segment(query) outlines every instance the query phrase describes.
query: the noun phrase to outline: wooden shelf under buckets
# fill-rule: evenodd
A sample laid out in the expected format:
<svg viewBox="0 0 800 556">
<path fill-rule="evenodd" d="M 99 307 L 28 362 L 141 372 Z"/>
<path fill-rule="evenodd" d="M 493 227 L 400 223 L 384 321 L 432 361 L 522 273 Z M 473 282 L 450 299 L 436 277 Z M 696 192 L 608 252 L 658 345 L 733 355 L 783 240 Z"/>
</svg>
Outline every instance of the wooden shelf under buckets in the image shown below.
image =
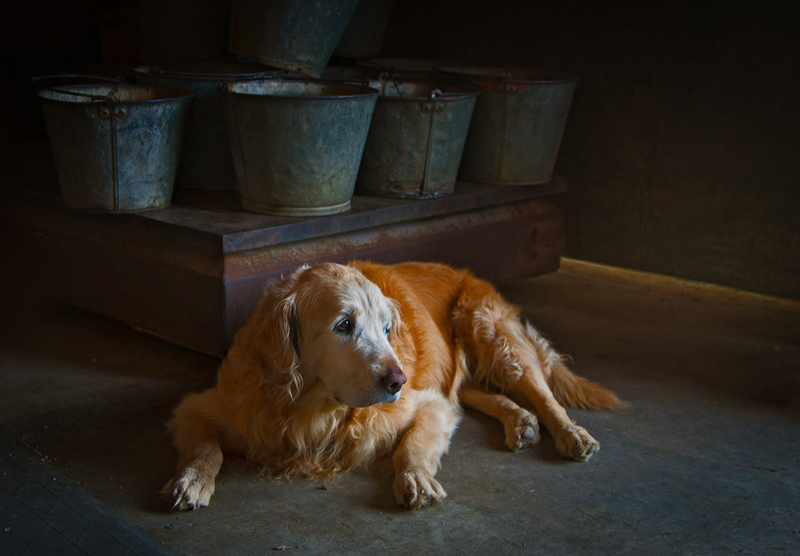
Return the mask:
<svg viewBox="0 0 800 556">
<path fill-rule="evenodd" d="M 137 214 L 92 214 L 69 209 L 62 205 L 46 144 L 30 143 L 3 149 L 3 219 L 5 230 L 18 250 L 27 254 L 45 291 L 64 302 L 113 318 L 168 340 L 210 354 L 223 355 L 238 330 L 261 297 L 265 283 L 302 264 L 360 258 L 381 262 L 409 260 L 440 261 L 467 268 L 496 284 L 557 270 L 563 245 L 562 211 L 547 197 L 566 191 L 566 179 L 558 177 L 539 186 L 494 186 L 459 182 L 452 196 L 428 200 L 403 200 L 355 196 L 349 213 L 313 218 L 274 217 L 242 211 L 237 192 L 176 190 L 171 207 Z"/>
</svg>

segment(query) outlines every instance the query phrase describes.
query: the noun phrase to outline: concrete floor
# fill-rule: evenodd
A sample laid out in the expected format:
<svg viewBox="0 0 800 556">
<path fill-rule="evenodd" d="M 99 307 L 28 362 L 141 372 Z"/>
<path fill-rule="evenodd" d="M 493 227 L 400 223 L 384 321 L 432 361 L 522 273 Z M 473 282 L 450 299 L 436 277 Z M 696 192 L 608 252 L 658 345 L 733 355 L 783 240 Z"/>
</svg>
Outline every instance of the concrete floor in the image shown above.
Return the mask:
<svg viewBox="0 0 800 556">
<path fill-rule="evenodd" d="M 559 272 L 510 284 L 502 289 L 573 361 L 573 369 L 617 391 L 632 407 L 620 412 L 571 411 L 571 415 L 600 441 L 603 450 L 586 464 L 559 459 L 548 434 L 533 450 L 512 454 L 505 449 L 500 424 L 468 410 L 438 477 L 450 496 L 437 507 L 410 513 L 394 507 L 390 479 L 376 470 L 359 472 L 331 482 L 274 482 L 257 477 L 237 463 L 224 466 L 211 507 L 188 513 L 172 513 L 156 493 L 173 472 L 174 454 L 163 425 L 182 394 L 212 384 L 218 361 L 148 336 L 111 321 L 39 297 L 6 267 L 3 272 L 0 414 L 0 436 L 21 441 L 41 463 L 74 480 L 97 500 L 177 554 L 259 554 L 281 548 L 296 554 L 449 553 L 480 554 L 800 554 L 800 491 L 800 304 L 710 286 L 565 260 Z M 16 515 L 6 504 L 0 526 L 0 553 L 22 546 L 25 524 L 11 525 Z M 28 534 L 27 553 L 48 553 L 45 537 Z"/>
</svg>

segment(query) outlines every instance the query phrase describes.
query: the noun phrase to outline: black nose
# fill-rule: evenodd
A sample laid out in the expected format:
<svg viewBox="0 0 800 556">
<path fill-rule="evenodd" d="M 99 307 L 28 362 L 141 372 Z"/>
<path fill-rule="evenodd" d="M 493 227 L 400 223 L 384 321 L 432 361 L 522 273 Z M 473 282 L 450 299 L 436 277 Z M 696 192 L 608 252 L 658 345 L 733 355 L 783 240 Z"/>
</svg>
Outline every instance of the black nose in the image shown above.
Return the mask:
<svg viewBox="0 0 800 556">
<path fill-rule="evenodd" d="M 383 382 L 387 391 L 393 395 L 398 392 L 407 381 L 406 377 L 402 370 L 396 365 L 390 366 L 388 372 L 383 377 Z"/>
</svg>

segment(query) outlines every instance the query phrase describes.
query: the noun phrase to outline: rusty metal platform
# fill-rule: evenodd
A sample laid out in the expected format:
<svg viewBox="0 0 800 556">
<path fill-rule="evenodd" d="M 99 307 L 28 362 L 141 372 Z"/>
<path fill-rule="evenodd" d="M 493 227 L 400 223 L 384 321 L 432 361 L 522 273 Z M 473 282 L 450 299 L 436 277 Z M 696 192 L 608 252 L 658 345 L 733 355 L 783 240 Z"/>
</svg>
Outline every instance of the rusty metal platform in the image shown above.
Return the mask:
<svg viewBox="0 0 800 556">
<path fill-rule="evenodd" d="M 515 187 L 457 183 L 455 195 L 434 200 L 397 200 L 355 196 L 349 213 L 317 218 L 276 217 L 244 212 L 236 192 L 195 192 L 177 189 L 170 208 L 127 215 L 91 214 L 69 210 L 61 204 L 50 160 L 39 144 L 33 151 L 17 148 L 3 151 L 3 231 L 37 268 L 35 273 L 48 293 L 71 304 L 107 316 L 166 339 L 206 353 L 222 355 L 257 302 L 266 282 L 304 263 L 366 259 L 382 262 L 409 260 L 440 261 L 472 269 L 474 273 L 498 283 L 557 270 L 563 245 L 562 213 L 547 197 L 566 191 L 566 180 L 561 177 L 541 186 Z"/>
</svg>

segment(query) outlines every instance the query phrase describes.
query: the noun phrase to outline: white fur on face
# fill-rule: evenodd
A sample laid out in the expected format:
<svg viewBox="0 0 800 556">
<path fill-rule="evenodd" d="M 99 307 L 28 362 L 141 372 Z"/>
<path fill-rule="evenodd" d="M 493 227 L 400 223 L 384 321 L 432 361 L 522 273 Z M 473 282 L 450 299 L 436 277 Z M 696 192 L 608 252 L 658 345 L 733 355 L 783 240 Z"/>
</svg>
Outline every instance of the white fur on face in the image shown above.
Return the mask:
<svg viewBox="0 0 800 556">
<path fill-rule="evenodd" d="M 391 403 L 399 400 L 402 390 L 392 394 L 386 388 L 383 378 L 393 366 L 400 368 L 400 361 L 389 343 L 389 336 L 393 327 L 398 325 L 391 301 L 384 296 L 380 289 L 357 271 L 348 268 L 346 272 L 327 278 L 323 273 L 304 286 L 304 294 L 298 301 L 298 318 L 300 331 L 298 346 L 301 370 L 305 381 L 309 386 L 318 380 L 337 401 L 351 407 L 362 407 L 382 403 Z"/>
</svg>

